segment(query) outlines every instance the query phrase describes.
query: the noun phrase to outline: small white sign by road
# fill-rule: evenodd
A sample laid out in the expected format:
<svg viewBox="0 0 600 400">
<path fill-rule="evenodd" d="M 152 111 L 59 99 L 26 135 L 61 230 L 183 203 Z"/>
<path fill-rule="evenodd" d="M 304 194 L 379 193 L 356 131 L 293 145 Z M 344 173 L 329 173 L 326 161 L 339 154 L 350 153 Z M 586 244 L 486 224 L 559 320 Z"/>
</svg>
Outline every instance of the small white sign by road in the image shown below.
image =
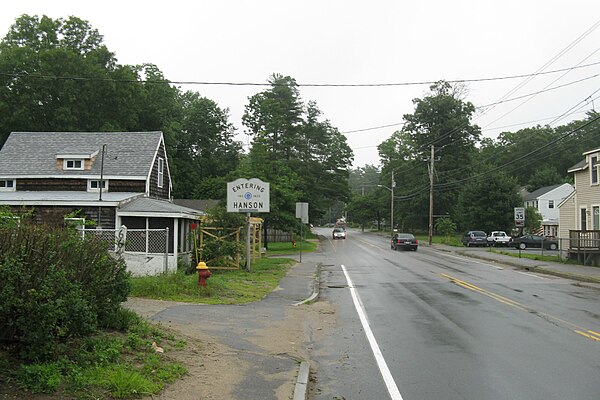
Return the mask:
<svg viewBox="0 0 600 400">
<path fill-rule="evenodd" d="M 234 212 L 247 213 L 258 212 L 270 212 L 270 187 L 268 183 L 256 178 L 248 179 L 241 178 L 227 184 L 227 212 Z"/>
<path fill-rule="evenodd" d="M 515 226 L 519 227 L 523 227 L 525 222 L 525 208 L 519 207 L 515 207 L 514 210 L 514 214 Z"/>
</svg>

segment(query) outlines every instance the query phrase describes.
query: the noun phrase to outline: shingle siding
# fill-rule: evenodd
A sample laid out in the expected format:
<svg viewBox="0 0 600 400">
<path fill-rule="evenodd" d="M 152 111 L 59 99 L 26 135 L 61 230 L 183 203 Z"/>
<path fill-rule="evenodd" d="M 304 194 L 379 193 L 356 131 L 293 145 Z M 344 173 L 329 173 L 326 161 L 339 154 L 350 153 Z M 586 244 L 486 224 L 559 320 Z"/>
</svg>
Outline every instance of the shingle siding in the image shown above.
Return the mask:
<svg viewBox="0 0 600 400">
<path fill-rule="evenodd" d="M 162 143 L 157 152 L 157 156 L 152 167 L 152 172 L 150 176 L 149 183 L 149 196 L 155 198 L 170 199 L 170 182 L 165 148 Z M 162 159 L 164 163 L 163 166 L 163 182 L 162 187 L 158 187 L 159 179 L 159 159 Z"/>
<path fill-rule="evenodd" d="M 19 191 L 87 191 L 87 179 L 57 179 L 51 178 L 43 179 L 21 178 L 17 180 L 16 190 Z"/>
</svg>

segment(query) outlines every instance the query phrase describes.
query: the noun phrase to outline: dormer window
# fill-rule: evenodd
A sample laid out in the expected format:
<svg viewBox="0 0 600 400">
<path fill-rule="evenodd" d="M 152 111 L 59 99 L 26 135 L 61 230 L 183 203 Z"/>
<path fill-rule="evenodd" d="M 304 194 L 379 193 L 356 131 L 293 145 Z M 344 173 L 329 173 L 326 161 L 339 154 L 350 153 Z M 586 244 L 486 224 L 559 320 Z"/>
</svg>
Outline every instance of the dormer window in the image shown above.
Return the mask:
<svg viewBox="0 0 600 400">
<path fill-rule="evenodd" d="M 65 159 L 64 162 L 63 166 L 64 170 L 83 170 L 83 166 L 84 164 L 82 159 Z"/>
<path fill-rule="evenodd" d="M 62 164 L 62 170 L 78 170 L 91 169 L 93 162 L 99 151 L 96 149 L 93 150 L 71 151 L 68 150 L 59 152 L 55 155 L 57 162 L 57 168 L 60 169 Z"/>
<path fill-rule="evenodd" d="M 100 187 L 102 187 L 102 189 L 103 193 L 108 191 L 108 180 L 104 179 L 102 181 L 102 185 L 100 184 L 100 180 L 88 180 L 88 186 L 87 191 L 90 192 L 99 192 Z"/>
<path fill-rule="evenodd" d="M 15 180 L 11 179 L 0 179 L 0 191 L 15 191 L 16 189 Z"/>
</svg>

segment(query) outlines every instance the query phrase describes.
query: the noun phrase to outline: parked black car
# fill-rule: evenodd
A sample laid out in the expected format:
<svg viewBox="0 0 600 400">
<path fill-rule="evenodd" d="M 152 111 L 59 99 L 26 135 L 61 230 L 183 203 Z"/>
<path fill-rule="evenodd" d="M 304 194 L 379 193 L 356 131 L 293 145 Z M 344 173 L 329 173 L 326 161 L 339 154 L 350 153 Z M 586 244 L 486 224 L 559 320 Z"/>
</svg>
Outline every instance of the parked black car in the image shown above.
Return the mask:
<svg viewBox="0 0 600 400">
<path fill-rule="evenodd" d="M 537 235 L 533 235 L 525 235 L 518 238 L 512 238 L 509 244 L 510 247 L 514 247 L 522 250 L 528 248 L 542 248 L 542 244 L 544 249 L 555 250 L 558 248 L 558 244 L 557 240 Z"/>
<path fill-rule="evenodd" d="M 487 236 L 486 232 L 480 231 L 469 231 L 462 237 L 461 241 L 464 245 L 468 247 L 473 246 L 481 246 L 485 247 L 488 245 Z"/>
<path fill-rule="evenodd" d="M 402 249 L 406 249 L 416 251 L 418 248 L 418 241 L 413 234 L 407 233 L 396 233 L 392 236 L 391 243 L 391 248 L 394 250 Z"/>
</svg>

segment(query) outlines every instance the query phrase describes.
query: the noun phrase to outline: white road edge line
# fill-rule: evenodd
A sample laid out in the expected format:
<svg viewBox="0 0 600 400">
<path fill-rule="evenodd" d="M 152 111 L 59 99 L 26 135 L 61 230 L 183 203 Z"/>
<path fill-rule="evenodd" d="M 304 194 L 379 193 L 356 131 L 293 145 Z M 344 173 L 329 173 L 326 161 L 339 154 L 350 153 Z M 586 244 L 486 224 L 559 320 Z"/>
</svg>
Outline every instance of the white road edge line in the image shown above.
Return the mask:
<svg viewBox="0 0 600 400">
<path fill-rule="evenodd" d="M 515 271 L 518 273 L 532 277 L 534 277 L 540 279 L 544 279 L 548 280 L 549 278 L 544 277 L 536 275 L 532 273 L 528 273 L 520 271 Z"/>
<path fill-rule="evenodd" d="M 448 257 L 458 259 L 462 261 L 467 260 L 471 262 L 475 263 L 492 267 L 498 270 L 504 270 L 504 268 L 494 264 L 480 261 L 468 256 L 456 256 L 448 254 L 447 255 Z"/>
<path fill-rule="evenodd" d="M 395 382 L 384 358 L 369 325 L 365 311 L 351 279 L 344 265 L 340 265 L 343 271 L 347 281 L 353 300 L 356 309 L 375 358 L 389 393 L 392 400 L 403 400 L 403 399 Z"/>
</svg>

